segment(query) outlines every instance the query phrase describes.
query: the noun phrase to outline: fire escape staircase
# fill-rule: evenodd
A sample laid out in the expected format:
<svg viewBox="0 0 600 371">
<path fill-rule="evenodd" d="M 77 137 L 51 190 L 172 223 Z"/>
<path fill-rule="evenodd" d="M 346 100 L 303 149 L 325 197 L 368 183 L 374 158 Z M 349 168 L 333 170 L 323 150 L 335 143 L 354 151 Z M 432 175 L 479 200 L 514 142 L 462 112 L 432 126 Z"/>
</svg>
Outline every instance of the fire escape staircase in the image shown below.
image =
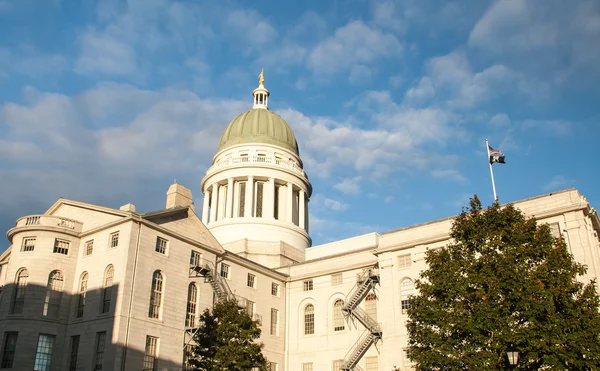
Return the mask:
<svg viewBox="0 0 600 371">
<path fill-rule="evenodd" d="M 364 311 L 359 305 L 375 287 L 379 282 L 379 272 L 377 266 L 365 269 L 357 278 L 357 283 L 348 295 L 348 300 L 346 301 L 342 310 L 348 322 L 355 320 L 359 322 L 365 327 L 365 331 L 355 343 L 346 355 L 341 370 L 346 371 L 363 371 L 358 364 L 370 347 L 378 342 L 382 337 L 382 332 L 379 324 Z"/>
<path fill-rule="evenodd" d="M 210 284 L 216 296 L 216 301 L 225 301 L 234 299 L 238 300 L 233 294 L 226 281 L 217 271 L 214 264 L 212 262 L 202 259 L 196 264 L 190 265 L 190 277 L 204 277 L 204 280 Z"/>
</svg>

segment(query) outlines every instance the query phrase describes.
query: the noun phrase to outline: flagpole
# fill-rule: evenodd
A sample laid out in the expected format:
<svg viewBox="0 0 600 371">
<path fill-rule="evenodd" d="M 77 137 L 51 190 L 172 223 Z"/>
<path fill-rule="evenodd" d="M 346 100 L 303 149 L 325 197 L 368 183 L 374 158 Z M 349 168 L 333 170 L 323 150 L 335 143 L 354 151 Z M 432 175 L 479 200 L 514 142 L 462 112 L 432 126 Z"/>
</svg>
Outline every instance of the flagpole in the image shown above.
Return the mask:
<svg viewBox="0 0 600 371">
<path fill-rule="evenodd" d="M 493 170 L 492 166 L 492 162 L 490 160 L 490 156 L 488 140 L 487 137 L 485 141 L 486 143 L 487 159 L 490 169 L 491 178 L 493 190 L 494 201 L 498 201 L 495 184 Z"/>
</svg>

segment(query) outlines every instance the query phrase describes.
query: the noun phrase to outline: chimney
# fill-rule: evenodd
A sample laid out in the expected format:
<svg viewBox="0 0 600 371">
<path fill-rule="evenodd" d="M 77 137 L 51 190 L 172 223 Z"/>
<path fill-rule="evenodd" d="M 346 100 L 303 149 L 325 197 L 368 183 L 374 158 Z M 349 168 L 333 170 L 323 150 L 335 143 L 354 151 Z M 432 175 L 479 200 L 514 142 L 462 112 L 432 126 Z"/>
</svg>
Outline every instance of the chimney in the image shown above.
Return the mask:
<svg viewBox="0 0 600 371">
<path fill-rule="evenodd" d="M 136 212 L 136 207 L 135 205 L 131 203 L 128 203 L 120 207 L 120 209 L 121 211 Z"/>
<path fill-rule="evenodd" d="M 166 207 L 167 209 L 172 208 L 178 206 L 189 206 L 193 207 L 192 194 L 190 189 L 178 183 L 173 183 L 169 188 L 167 192 Z"/>
</svg>

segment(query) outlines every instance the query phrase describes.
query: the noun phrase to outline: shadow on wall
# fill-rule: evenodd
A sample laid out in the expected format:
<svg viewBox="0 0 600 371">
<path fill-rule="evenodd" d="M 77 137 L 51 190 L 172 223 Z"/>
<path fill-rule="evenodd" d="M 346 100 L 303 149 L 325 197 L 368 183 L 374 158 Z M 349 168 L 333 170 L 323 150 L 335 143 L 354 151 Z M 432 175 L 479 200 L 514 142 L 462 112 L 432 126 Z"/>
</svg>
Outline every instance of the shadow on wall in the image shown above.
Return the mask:
<svg viewBox="0 0 600 371">
<path fill-rule="evenodd" d="M 51 292 L 44 286 L 29 284 L 22 290 L 12 283 L 4 286 L 0 294 L 0 369 L 27 370 L 75 370 L 79 371 L 96 370 L 143 370 L 177 371 L 182 370 L 182 366 L 173 362 L 160 359 L 160 339 L 147 337 L 144 343 L 130 343 L 125 347 L 128 320 L 126 316 L 115 317 L 115 300 L 119 285 L 114 285 L 106 289 L 88 290 L 85 295 Z"/>
</svg>

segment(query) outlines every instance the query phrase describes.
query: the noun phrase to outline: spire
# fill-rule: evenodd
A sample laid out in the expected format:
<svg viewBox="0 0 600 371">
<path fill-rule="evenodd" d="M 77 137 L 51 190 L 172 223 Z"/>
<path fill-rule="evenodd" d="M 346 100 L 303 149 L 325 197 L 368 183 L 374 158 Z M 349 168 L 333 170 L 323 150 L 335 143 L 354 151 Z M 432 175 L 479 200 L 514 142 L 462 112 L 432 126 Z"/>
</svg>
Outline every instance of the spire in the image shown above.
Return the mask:
<svg viewBox="0 0 600 371">
<path fill-rule="evenodd" d="M 254 99 L 254 103 L 253 108 L 256 109 L 268 109 L 268 98 L 270 94 L 268 90 L 264 86 L 264 67 L 258 76 L 259 78 L 259 85 L 253 92 Z"/>
</svg>

